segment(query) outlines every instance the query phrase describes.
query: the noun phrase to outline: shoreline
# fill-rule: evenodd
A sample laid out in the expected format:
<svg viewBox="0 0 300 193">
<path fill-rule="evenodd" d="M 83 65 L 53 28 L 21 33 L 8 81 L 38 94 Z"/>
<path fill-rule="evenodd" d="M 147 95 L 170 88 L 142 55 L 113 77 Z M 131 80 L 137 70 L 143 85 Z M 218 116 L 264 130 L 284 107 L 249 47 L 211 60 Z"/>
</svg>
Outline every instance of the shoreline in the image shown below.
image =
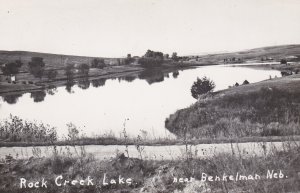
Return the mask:
<svg viewBox="0 0 300 193">
<path fill-rule="evenodd" d="M 35 82 L 32 84 L 22 84 L 22 79 L 18 80 L 16 84 L 12 83 L 8 83 L 8 82 L 4 80 L 4 75 L 0 73 L 0 96 L 3 96 L 13 94 L 23 94 L 28 92 L 45 90 L 50 88 L 54 86 L 55 87 L 65 86 L 67 83 L 67 77 L 64 75 L 53 80 L 49 81 L 44 77 L 41 79 L 34 78 Z M 103 70 L 96 70 L 91 72 L 88 76 L 84 77 L 85 76 L 75 75 L 73 80 L 76 85 L 79 79 L 86 78 L 89 80 L 104 79 L 111 79 L 124 77 L 129 76 L 133 76 L 137 77 L 140 73 L 146 70 L 154 70 L 152 69 L 147 69 L 142 67 L 138 65 L 130 65 L 126 66 L 114 66 L 108 67 Z M 181 64 L 180 62 L 176 64 L 165 64 L 161 67 L 157 68 L 163 73 L 171 72 L 181 70 L 185 70 L 199 67 L 203 66 L 218 65 L 216 64 L 188 63 Z M 23 72 L 19 74 L 25 75 L 24 79 L 28 81 L 32 78 L 29 72 Z"/>
</svg>

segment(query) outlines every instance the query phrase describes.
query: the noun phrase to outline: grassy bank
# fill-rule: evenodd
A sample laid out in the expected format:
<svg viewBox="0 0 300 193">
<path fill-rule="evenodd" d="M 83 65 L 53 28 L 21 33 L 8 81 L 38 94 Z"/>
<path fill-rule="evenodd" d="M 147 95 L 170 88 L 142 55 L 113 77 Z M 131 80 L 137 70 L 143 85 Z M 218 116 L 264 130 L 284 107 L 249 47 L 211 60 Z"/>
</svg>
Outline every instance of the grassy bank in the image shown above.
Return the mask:
<svg viewBox="0 0 300 193">
<path fill-rule="evenodd" d="M 248 85 L 244 85 L 228 89 L 215 93 L 210 96 L 204 97 L 194 104 L 187 108 L 179 110 L 166 119 L 166 124 L 167 129 L 178 136 L 190 138 L 199 138 L 203 137 L 214 138 L 223 138 L 221 137 L 236 138 L 254 136 L 260 137 L 263 136 L 277 136 L 300 135 L 300 128 L 299 121 L 300 113 L 300 75 L 293 75 L 274 79 Z"/>
<path fill-rule="evenodd" d="M 267 150 L 262 146 L 265 155 L 250 155 L 244 158 L 238 150 L 228 154 L 221 153 L 208 158 L 201 158 L 194 149 L 188 146 L 185 152 L 179 157 L 172 160 L 146 160 L 127 157 L 121 153 L 117 153 L 115 158 L 108 160 L 98 160 L 84 151 L 84 146 L 80 147 L 80 151 L 66 151 L 67 153 L 61 154 L 55 147 L 50 158 L 45 158 L 40 156 L 38 147 L 36 148 L 34 156 L 25 160 L 16 160 L 10 156 L 0 162 L 0 192 L 11 192 L 63 192 L 67 193 L 72 192 L 140 192 L 158 193 L 181 192 L 187 193 L 194 192 L 232 192 L 237 193 L 244 192 L 259 193 L 257 192 L 271 193 L 296 192 L 300 190 L 299 178 L 300 166 L 299 168 L 300 154 L 300 150 L 298 145 L 292 142 L 286 143 L 282 151 L 278 151 L 275 147 Z M 33 182 L 40 181 L 43 179 L 47 182 L 47 188 L 43 187 L 35 188 L 28 188 L 28 182 Z M 125 179 L 131 178 L 131 184 L 119 184 L 118 181 L 120 176 Z M 58 184 L 62 183 L 66 180 L 70 181 L 69 184 L 58 186 L 54 179 L 61 175 L 63 179 L 59 178 Z M 20 188 L 21 177 L 27 180 L 26 187 Z M 110 179 L 115 179 L 117 184 L 103 184 L 110 181 Z M 75 186 L 70 184 L 72 180 L 78 180 Z M 92 184 L 87 185 L 89 179 L 93 179 Z M 79 180 L 83 180 L 83 185 L 79 185 Z M 208 180 L 208 176 L 212 176 L 211 180 Z M 271 175 L 272 171 L 278 174 Z"/>
</svg>

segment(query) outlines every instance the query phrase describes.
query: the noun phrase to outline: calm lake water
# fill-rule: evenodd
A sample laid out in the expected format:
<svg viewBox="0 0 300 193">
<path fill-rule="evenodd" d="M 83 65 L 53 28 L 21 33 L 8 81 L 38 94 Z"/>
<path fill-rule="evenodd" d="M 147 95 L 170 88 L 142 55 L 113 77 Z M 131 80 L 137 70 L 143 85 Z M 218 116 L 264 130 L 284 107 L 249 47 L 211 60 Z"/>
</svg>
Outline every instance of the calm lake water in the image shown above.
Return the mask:
<svg viewBox="0 0 300 193">
<path fill-rule="evenodd" d="M 150 137 L 165 137 L 172 136 L 164 126 L 165 119 L 172 113 L 179 109 L 187 107 L 197 101 L 191 97 L 190 89 L 192 84 L 198 77 L 206 76 L 213 80 L 216 84 L 215 90 L 225 89 L 237 82 L 241 85 L 244 80 L 248 80 L 251 83 L 267 79 L 270 77 L 281 76 L 279 71 L 269 70 L 254 69 L 243 67 L 209 66 L 204 66 L 175 73 L 145 72 L 137 76 L 129 76 L 118 79 L 110 79 L 106 80 L 102 79 L 90 81 L 85 79 L 73 86 L 61 87 L 43 92 L 28 93 L 12 98 L 0 98 L 0 115 L 2 120 L 6 118 L 11 114 L 16 115 L 24 119 L 45 123 L 57 127 L 59 136 L 66 135 L 67 131 L 66 124 L 71 122 L 80 128 L 81 132 L 90 135 L 101 135 L 112 131 L 117 138 L 122 131 L 125 120 L 127 133 L 132 136 L 136 136 L 142 132 Z"/>
</svg>

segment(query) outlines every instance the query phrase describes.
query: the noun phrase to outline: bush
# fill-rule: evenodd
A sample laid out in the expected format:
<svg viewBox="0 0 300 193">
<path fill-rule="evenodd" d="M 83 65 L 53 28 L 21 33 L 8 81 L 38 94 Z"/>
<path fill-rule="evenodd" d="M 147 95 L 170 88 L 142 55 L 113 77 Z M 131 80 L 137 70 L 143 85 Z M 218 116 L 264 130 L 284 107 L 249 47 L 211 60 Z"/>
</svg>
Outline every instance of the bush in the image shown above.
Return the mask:
<svg viewBox="0 0 300 193">
<path fill-rule="evenodd" d="M 102 69 L 106 66 L 105 65 L 104 59 L 96 58 L 94 58 L 91 63 L 91 67 L 93 68 L 97 68 Z"/>
<path fill-rule="evenodd" d="M 84 76 L 88 76 L 90 67 L 89 66 L 88 64 L 82 63 L 84 64 L 80 64 L 79 68 L 78 66 L 80 74 Z"/>
<path fill-rule="evenodd" d="M 215 88 L 215 83 L 208 78 L 204 76 L 203 78 L 197 78 L 197 81 L 194 82 L 191 88 L 191 93 L 194 98 L 197 99 L 199 98 L 199 96 L 207 93 L 211 91 Z"/>
<path fill-rule="evenodd" d="M 243 85 L 245 85 L 249 84 L 249 81 L 245 80 L 243 83 Z"/>
<path fill-rule="evenodd" d="M 25 121 L 16 116 L 14 116 L 10 115 L 9 119 L 0 122 L 0 139 L 9 142 L 53 142 L 57 140 L 57 136 L 56 129 L 53 127 L 48 126 L 50 125 L 45 125 L 42 123 L 39 124 L 35 122 Z"/>
<path fill-rule="evenodd" d="M 23 65 L 21 61 L 19 60 L 15 60 L 17 61 L 6 64 L 5 65 L 1 67 L 1 69 L 3 73 L 3 74 L 8 76 L 9 75 L 17 74 L 19 72 L 19 68 Z"/>
<path fill-rule="evenodd" d="M 281 59 L 280 62 L 282 64 L 287 64 L 287 60 L 285 59 Z"/>
<path fill-rule="evenodd" d="M 35 77 L 42 78 L 43 74 L 44 74 L 44 70 L 45 64 L 43 60 L 43 58 L 39 57 L 32 57 L 30 62 L 28 64 L 29 69 L 30 73 L 34 75 Z"/>
<path fill-rule="evenodd" d="M 74 65 L 72 64 L 68 64 L 65 69 L 65 74 L 67 77 L 67 79 L 69 82 L 73 80 L 74 76 Z"/>
<path fill-rule="evenodd" d="M 47 72 L 47 76 L 49 80 L 54 80 L 56 77 L 58 73 L 57 70 L 52 69 Z"/>
<path fill-rule="evenodd" d="M 141 64 L 141 66 L 147 68 L 160 67 L 163 63 L 163 59 L 158 58 L 154 58 L 145 57 L 141 58 L 138 61 L 139 64 Z"/>
</svg>

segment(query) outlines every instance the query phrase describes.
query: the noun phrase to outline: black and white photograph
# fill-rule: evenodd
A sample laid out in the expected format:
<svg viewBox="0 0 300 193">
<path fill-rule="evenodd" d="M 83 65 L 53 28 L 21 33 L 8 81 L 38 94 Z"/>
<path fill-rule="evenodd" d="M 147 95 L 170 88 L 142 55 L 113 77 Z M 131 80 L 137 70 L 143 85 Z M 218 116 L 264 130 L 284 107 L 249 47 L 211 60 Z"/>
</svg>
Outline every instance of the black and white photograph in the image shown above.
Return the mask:
<svg viewBox="0 0 300 193">
<path fill-rule="evenodd" d="M 300 0 L 294 0 L 25 0 L 0 0 L 0 193 L 300 193 Z"/>
</svg>

